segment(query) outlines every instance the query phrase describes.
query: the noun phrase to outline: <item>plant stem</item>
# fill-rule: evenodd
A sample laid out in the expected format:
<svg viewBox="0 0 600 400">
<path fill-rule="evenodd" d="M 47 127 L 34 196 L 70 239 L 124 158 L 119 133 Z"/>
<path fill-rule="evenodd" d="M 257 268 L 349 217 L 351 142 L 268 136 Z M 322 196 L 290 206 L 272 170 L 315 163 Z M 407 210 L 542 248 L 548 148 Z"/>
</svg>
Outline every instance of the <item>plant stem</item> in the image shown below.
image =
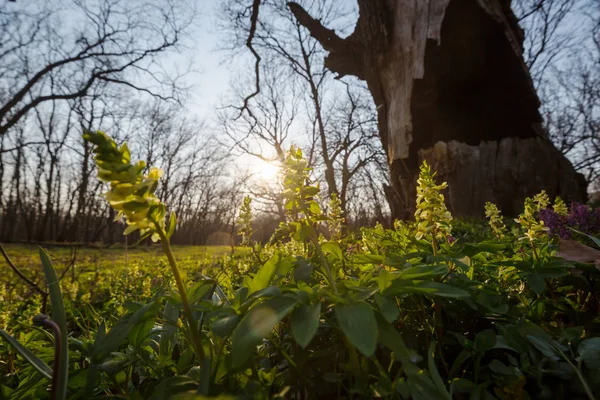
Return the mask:
<svg viewBox="0 0 600 400">
<path fill-rule="evenodd" d="M 55 349 L 54 356 L 53 370 L 51 388 L 50 392 L 52 400 L 57 400 L 58 398 L 59 370 L 61 366 L 61 341 L 62 343 L 61 335 L 61 331 L 58 325 L 47 316 L 43 314 L 34 317 L 33 322 L 44 327 L 52 329 L 55 341 L 54 342 Z"/>
<path fill-rule="evenodd" d="M 316 249 L 319 254 L 321 261 L 326 272 L 327 278 L 329 281 L 330 285 L 335 293 L 337 294 L 339 293 L 333 276 L 330 268 L 326 258 L 317 239 L 313 239 L 313 245 L 314 243 Z"/>
<path fill-rule="evenodd" d="M 349 354 L 349 361 L 352 372 L 355 377 L 360 377 L 361 371 L 357 352 L 355 347 L 348 340 L 343 332 L 341 332 L 342 337 L 345 345 L 348 350 Z"/>
<path fill-rule="evenodd" d="M 185 286 L 183 282 L 176 263 L 169 240 L 161 229 L 157 229 L 157 232 L 160 237 L 163 250 L 168 260 L 175 279 L 182 303 L 184 312 L 196 350 L 196 353 L 201 362 L 205 357 L 205 355 L 200 338 L 200 332 L 197 325 L 194 320 L 192 309 L 189 302 Z"/>
<path fill-rule="evenodd" d="M 24 275 L 12 261 L 5 250 L 1 244 L 0 246 L 0 252 L 9 266 L 17 275 L 21 279 L 28 284 L 31 288 L 42 296 L 43 303 L 41 313 L 45 315 L 47 302 L 48 293 L 40 288 L 40 287 Z"/>
<path fill-rule="evenodd" d="M 537 251 L 537 250 L 533 241 L 534 240 L 530 240 L 531 247 L 535 258 L 538 263 L 540 260 Z"/>
<path fill-rule="evenodd" d="M 586 381 L 581 372 L 580 368 L 576 367 L 569 359 L 566 355 L 561 349 L 557 348 L 557 349 L 560 354 L 574 370 L 583 386 L 585 391 L 587 395 L 590 400 L 594 400 L 596 399 L 594 395 L 588 385 Z"/>
</svg>

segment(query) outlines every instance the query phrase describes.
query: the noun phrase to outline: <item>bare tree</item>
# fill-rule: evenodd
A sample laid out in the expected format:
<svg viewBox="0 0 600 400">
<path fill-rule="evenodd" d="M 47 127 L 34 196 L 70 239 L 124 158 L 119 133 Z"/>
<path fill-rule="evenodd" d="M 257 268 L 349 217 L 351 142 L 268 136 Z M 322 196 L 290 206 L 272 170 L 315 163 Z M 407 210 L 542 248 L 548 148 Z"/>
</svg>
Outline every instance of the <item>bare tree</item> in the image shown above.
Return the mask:
<svg viewBox="0 0 600 400">
<path fill-rule="evenodd" d="M 260 78 L 253 82 L 261 91 L 237 103 L 243 105 L 238 108 L 240 117 L 251 121 L 250 126 L 257 126 L 252 108 L 253 102 L 259 102 L 262 96 L 271 97 L 272 87 L 267 78 L 274 70 L 297 83 L 294 87 L 303 92 L 303 108 L 299 113 L 308 123 L 308 159 L 326 185 L 328 195 L 336 194 L 342 198 L 342 207 L 345 212 L 347 194 L 352 180 L 361 168 L 365 168 L 372 160 L 381 144 L 377 135 L 370 132 L 361 138 L 360 124 L 354 125 L 358 109 L 367 110 L 362 104 L 358 107 L 358 97 L 341 84 L 334 85 L 333 76 L 323 64 L 325 53 L 304 27 L 299 23 L 286 5 L 277 1 L 265 1 L 260 3 L 260 14 L 250 13 L 250 2 L 243 0 L 230 0 L 224 4 L 224 12 L 230 31 L 229 42 L 234 43 L 233 48 L 245 46 L 251 41 L 253 53 L 261 53 L 255 61 L 263 61 Z M 349 10 L 346 4 L 324 0 L 303 2 L 320 20 L 331 23 L 347 22 Z M 340 97 L 347 98 L 351 105 L 350 116 L 345 115 Z M 375 111 L 370 107 L 371 115 L 366 117 L 373 122 Z M 278 146 L 271 136 L 268 141 Z"/>
<path fill-rule="evenodd" d="M 235 107 L 226 107 L 219 117 L 224 136 L 222 142 L 237 154 L 247 154 L 267 162 L 278 161 L 283 161 L 285 154 L 285 147 L 289 145 L 288 141 L 293 126 L 299 112 L 298 108 L 299 98 L 296 88 L 287 75 L 270 67 L 262 66 L 262 89 L 260 94 L 248 101 L 243 113 L 239 114 Z M 234 96 L 233 102 L 243 101 L 249 82 L 249 80 L 234 83 L 232 89 Z"/>
<path fill-rule="evenodd" d="M 525 60 L 532 70 L 541 100 L 545 126 L 551 138 L 561 152 L 571 159 L 576 170 L 584 174 L 588 182 L 593 186 L 600 175 L 600 130 L 600 2 L 585 0 L 553 0 L 535 1 L 521 0 L 515 2 L 514 7 L 525 30 Z"/>
<path fill-rule="evenodd" d="M 532 77 L 534 83 L 538 89 L 543 82 L 545 73 L 553 64 L 562 59 L 573 46 L 575 38 L 562 28 L 568 21 L 579 0 L 517 0 L 512 2 L 512 7 L 518 19 L 519 23 L 525 30 L 523 45 L 524 49 L 524 59 Z"/>
<path fill-rule="evenodd" d="M 192 20 L 189 7 L 184 9 L 174 1 L 151 3 L 144 1 L 120 1 L 98 0 L 92 2 L 73 0 L 65 11 L 58 2 L 34 3 L 0 4 L 0 28 L 3 33 L 0 39 L 0 136 L 4 134 L 35 108 L 46 102 L 77 99 L 85 96 L 98 84 L 110 83 L 166 100 L 179 100 L 182 92 L 177 73 L 166 74 L 159 63 L 159 55 L 176 48 L 185 30 Z M 67 25 L 60 21 L 79 21 Z"/>
<path fill-rule="evenodd" d="M 386 183 L 387 167 L 385 154 L 378 136 L 376 112 L 373 108 L 371 99 L 366 88 L 362 88 L 358 85 L 351 85 L 347 84 L 344 91 L 332 112 L 328 137 L 330 156 L 333 161 L 339 188 L 338 194 L 343 212 L 349 216 L 349 203 L 354 202 L 354 210 L 358 204 L 374 202 L 377 210 L 375 214 L 378 219 L 383 220 L 383 208 L 379 203 L 381 199 L 377 190 L 373 190 L 375 186 L 381 187 Z"/>
</svg>

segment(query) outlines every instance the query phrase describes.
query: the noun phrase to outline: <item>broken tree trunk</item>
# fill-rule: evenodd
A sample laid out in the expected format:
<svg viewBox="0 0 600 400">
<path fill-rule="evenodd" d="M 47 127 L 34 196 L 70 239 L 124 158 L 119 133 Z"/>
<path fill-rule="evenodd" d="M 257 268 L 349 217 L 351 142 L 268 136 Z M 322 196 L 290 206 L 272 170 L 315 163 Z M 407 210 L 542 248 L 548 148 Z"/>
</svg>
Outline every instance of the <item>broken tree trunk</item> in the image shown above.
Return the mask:
<svg viewBox="0 0 600 400">
<path fill-rule="evenodd" d="M 417 171 L 424 157 L 435 167 L 444 167 L 439 176 L 455 187 L 448 205 L 456 215 L 471 216 L 483 215 L 484 201 L 496 202 L 504 213 L 515 214 L 521 211 L 524 198 L 545 189 L 551 197 L 559 195 L 567 201 L 584 201 L 586 197 L 586 181 L 574 171 L 571 163 L 553 146 L 542 127 L 542 119 L 538 110 L 539 101 L 522 57 L 523 34 L 510 7 L 510 0 L 358 0 L 360 14 L 354 32 L 344 40 L 314 19 L 297 3 L 287 3 L 296 18 L 329 53 L 325 61 L 328 68 L 341 76 L 353 75 L 366 81 L 377 107 L 379 133 L 390 162 L 390 186 L 387 193 L 393 218 L 409 218 L 413 212 Z"/>
</svg>

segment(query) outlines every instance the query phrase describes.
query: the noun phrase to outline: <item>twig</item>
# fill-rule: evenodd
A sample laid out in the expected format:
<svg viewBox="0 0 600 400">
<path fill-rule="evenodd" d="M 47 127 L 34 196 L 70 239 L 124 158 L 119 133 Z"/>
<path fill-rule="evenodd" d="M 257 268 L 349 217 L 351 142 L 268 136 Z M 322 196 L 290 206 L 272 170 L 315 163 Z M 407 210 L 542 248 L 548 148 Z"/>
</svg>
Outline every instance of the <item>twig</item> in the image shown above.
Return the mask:
<svg viewBox="0 0 600 400">
<path fill-rule="evenodd" d="M 31 288 L 42 296 L 43 303 L 42 306 L 42 313 L 45 313 L 48 293 L 43 290 L 39 286 L 24 275 L 16 266 L 12 261 L 6 252 L 2 245 L 0 245 L 0 252 L 8 264 L 11 269 L 17 274 L 17 276 L 27 283 Z"/>
</svg>

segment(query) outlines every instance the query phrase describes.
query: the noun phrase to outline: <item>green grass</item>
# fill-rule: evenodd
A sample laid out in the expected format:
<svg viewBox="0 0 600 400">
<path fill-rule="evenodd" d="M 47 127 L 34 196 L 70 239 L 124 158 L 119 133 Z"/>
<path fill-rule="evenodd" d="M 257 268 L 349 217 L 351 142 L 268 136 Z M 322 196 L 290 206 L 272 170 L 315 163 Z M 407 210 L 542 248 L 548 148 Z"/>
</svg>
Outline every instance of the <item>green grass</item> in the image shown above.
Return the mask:
<svg viewBox="0 0 600 400">
<path fill-rule="evenodd" d="M 44 245 L 44 247 L 51 255 L 56 268 L 60 271 L 68 266 L 74 261 L 76 269 L 81 268 L 103 268 L 120 269 L 136 263 L 149 264 L 166 260 L 160 245 L 142 246 L 127 249 L 120 247 L 101 248 L 97 247 L 73 247 L 62 245 Z M 205 265 L 210 262 L 232 253 L 230 246 L 173 246 L 173 250 L 178 261 L 186 268 Z M 37 245 L 9 244 L 3 246 L 13 262 L 18 268 L 26 270 L 39 269 L 40 263 Z M 12 274 L 3 258 L 0 262 L 0 277 L 7 273 Z M 235 252 L 239 254 L 248 251 L 244 248 L 236 248 Z"/>
<path fill-rule="evenodd" d="M 172 275 L 160 245 L 140 246 L 127 249 L 120 247 L 103 248 L 97 247 L 80 247 L 60 245 L 43 245 L 49 253 L 60 280 L 63 294 L 73 314 L 83 313 L 78 317 L 85 319 L 91 314 L 100 313 L 103 318 L 114 320 L 126 312 L 124 305 L 129 301 L 146 302 L 161 288 L 172 285 Z M 0 256 L 0 328 L 11 330 L 16 328 L 20 324 L 28 325 L 32 316 L 40 312 L 42 297 L 15 274 L 4 259 Z M 201 279 L 200 273 L 223 282 L 230 279 L 231 271 L 226 267 L 228 259 L 232 257 L 231 246 L 174 246 L 173 251 L 187 283 Z M 29 279 L 38 285 L 42 290 L 46 288 L 37 245 L 10 244 L 3 246 L 14 265 Z M 243 256 L 248 253 L 248 248 L 240 247 L 235 249 L 233 257 Z M 82 308 L 90 308 L 86 312 Z"/>
</svg>

